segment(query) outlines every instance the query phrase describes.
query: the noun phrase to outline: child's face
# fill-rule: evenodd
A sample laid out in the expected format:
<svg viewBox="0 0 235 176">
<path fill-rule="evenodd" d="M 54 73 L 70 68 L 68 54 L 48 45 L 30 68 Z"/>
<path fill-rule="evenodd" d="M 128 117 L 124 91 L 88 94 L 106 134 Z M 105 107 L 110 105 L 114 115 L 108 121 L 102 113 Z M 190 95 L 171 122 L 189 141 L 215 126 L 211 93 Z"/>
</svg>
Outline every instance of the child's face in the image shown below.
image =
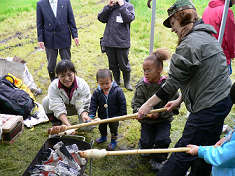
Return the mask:
<svg viewBox="0 0 235 176">
<path fill-rule="evenodd" d="M 58 74 L 58 77 L 60 81 L 65 87 L 70 88 L 72 85 L 74 81 L 75 77 L 75 73 L 70 71 L 65 71 L 67 72 Z"/>
<path fill-rule="evenodd" d="M 100 87 L 103 91 L 104 93 L 108 93 L 109 89 L 111 88 L 112 82 L 110 78 L 111 77 L 106 77 L 108 78 L 100 78 L 98 79 L 98 83 Z"/>
<path fill-rule="evenodd" d="M 143 64 L 143 69 L 145 78 L 151 83 L 157 83 L 159 81 L 161 72 L 162 72 L 162 68 L 160 67 L 158 68 L 156 64 L 151 60 L 145 60 Z"/>
</svg>

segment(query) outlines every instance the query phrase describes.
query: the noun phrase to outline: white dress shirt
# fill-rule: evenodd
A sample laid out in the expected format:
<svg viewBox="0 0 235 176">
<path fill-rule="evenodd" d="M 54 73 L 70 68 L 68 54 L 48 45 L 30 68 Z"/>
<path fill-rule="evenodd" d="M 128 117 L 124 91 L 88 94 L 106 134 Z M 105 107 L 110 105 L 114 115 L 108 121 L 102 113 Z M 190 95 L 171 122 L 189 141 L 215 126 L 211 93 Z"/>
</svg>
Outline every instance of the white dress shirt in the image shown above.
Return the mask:
<svg viewBox="0 0 235 176">
<path fill-rule="evenodd" d="M 53 12 L 56 18 L 57 10 L 57 6 L 58 0 L 49 0 L 49 2 L 53 11 Z"/>
</svg>

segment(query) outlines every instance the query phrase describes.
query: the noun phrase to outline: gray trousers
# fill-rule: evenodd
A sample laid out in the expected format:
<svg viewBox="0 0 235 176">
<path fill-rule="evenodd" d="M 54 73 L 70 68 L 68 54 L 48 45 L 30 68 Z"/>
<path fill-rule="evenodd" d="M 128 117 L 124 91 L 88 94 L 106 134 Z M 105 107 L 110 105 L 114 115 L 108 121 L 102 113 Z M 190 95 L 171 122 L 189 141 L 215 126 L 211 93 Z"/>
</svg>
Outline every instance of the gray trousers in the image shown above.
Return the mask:
<svg viewBox="0 0 235 176">
<path fill-rule="evenodd" d="M 109 65 L 109 69 L 113 71 L 114 72 L 119 72 L 120 70 L 124 72 L 130 72 L 131 70 L 131 69 L 128 58 L 129 50 L 129 48 L 119 48 L 109 47 L 105 47 L 106 53 L 108 57 Z"/>
<path fill-rule="evenodd" d="M 55 71 L 55 69 L 57 61 L 58 52 L 59 52 L 61 59 L 62 60 L 66 59 L 70 60 L 71 58 L 70 46 L 69 48 L 59 49 L 51 49 L 45 48 L 46 53 L 47 57 L 48 64 L 47 69 L 48 69 L 48 73 L 54 73 Z"/>
</svg>

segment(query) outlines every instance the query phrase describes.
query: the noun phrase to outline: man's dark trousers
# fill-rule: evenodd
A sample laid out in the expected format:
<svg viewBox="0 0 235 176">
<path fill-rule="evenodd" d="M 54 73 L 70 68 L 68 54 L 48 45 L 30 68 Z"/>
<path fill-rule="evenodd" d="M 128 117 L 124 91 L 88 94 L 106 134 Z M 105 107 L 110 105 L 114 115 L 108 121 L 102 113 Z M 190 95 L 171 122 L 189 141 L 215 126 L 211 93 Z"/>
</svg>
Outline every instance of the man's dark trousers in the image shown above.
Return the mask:
<svg viewBox="0 0 235 176">
<path fill-rule="evenodd" d="M 47 67 L 48 71 L 51 81 L 53 81 L 54 78 L 55 80 L 55 69 L 57 61 L 58 51 L 59 53 L 62 61 L 63 60 L 67 59 L 69 60 L 71 59 L 71 55 L 70 48 L 58 49 L 51 49 L 45 48 L 47 57 L 48 65 Z"/>
<path fill-rule="evenodd" d="M 185 147 L 189 144 L 192 144 L 202 146 L 214 145 L 220 138 L 224 122 L 225 117 L 229 114 L 232 106 L 232 102 L 230 96 L 222 100 L 213 106 L 195 113 L 190 114 L 186 123 L 182 136 L 176 144 L 175 147 Z M 158 176 L 185 176 L 188 169 L 191 167 L 191 171 L 190 176 L 210 176 L 211 170 L 211 165 L 207 164 L 203 159 L 200 159 L 194 156 L 181 152 L 178 153 L 173 153 L 167 162 L 157 175 Z"/>
</svg>

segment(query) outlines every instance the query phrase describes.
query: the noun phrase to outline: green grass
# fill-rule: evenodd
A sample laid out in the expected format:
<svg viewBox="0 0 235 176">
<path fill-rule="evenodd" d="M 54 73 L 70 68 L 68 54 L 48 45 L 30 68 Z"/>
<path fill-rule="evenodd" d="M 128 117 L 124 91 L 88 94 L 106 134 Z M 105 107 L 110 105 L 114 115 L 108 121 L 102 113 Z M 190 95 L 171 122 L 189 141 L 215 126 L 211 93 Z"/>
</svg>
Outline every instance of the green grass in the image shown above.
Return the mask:
<svg viewBox="0 0 235 176">
<path fill-rule="evenodd" d="M 0 21 L 2 21 L 6 19 L 7 18 L 15 16 L 20 13 L 27 11 L 27 12 L 31 11 L 36 8 L 36 4 L 37 0 L 0 0 Z"/>
<path fill-rule="evenodd" d="M 42 98 L 47 94 L 47 89 L 50 82 L 48 77 L 46 56 L 44 51 L 35 51 L 37 44 L 35 6 L 36 0 L 0 0 L 0 41 L 7 41 L 0 44 L 0 57 L 10 57 L 17 56 L 26 60 L 28 67 L 34 78 L 37 85 L 43 89 L 43 95 L 37 97 L 37 101 L 41 103 Z M 72 55 L 72 60 L 75 64 L 79 76 L 85 79 L 88 83 L 92 91 L 96 88 L 95 74 L 98 68 L 108 67 L 107 56 L 100 52 L 99 43 L 99 39 L 103 34 L 105 25 L 97 21 L 97 13 L 103 8 L 105 1 L 95 0 L 88 0 L 84 1 L 78 0 L 71 0 L 79 33 L 80 46 L 76 47 L 73 42 L 71 49 Z M 25 129 L 22 135 L 12 144 L 0 144 L 0 176 L 6 176 L 21 175 L 33 159 L 41 147 L 48 137 L 46 133 L 51 124 L 47 123 L 36 126 L 34 129 Z M 129 58 L 131 63 L 132 71 L 132 78 L 131 82 L 133 86 L 143 76 L 142 67 L 143 59 L 148 55 L 150 31 L 151 10 L 146 7 L 147 0 L 131 0 L 135 7 L 136 17 L 135 21 L 131 25 L 131 45 Z M 131 156 L 125 156 L 109 157 L 99 160 L 94 160 L 92 168 L 93 176 L 112 176 L 116 175 L 125 176 L 155 176 L 154 172 L 150 171 L 149 166 L 147 161 L 143 160 L 136 154 Z M 169 31 L 170 30 L 163 27 L 162 23 L 167 16 L 166 9 L 172 4 L 173 0 L 167 1 L 157 0 L 157 4 L 154 48 L 161 47 L 169 48 L 173 53 L 177 42 L 177 36 Z M 140 124 L 134 120 L 120 122 L 118 145 L 120 149 L 131 148 L 137 148 L 140 132 Z M 172 123 L 171 134 L 172 141 L 171 148 L 182 134 L 187 112 L 183 105 L 179 114 Z M 93 140 L 100 135 L 97 128 L 91 133 L 78 133 L 85 136 L 87 141 Z M 130 103 L 133 96 L 133 92 L 129 92 L 123 89 L 127 100 L 128 114 L 132 113 Z M 208 1 L 198 0 L 194 1 L 200 15 Z M 233 109 L 226 120 L 226 124 L 232 124 L 231 117 L 235 117 L 235 109 Z M 94 148 L 106 148 L 108 143 L 98 145 L 94 144 Z M 70 119 L 74 125 L 77 123 L 77 117 L 73 115 Z M 4 49 L 18 44 L 23 44 L 20 47 Z M 235 80 L 235 73 L 230 77 Z M 167 73 L 167 62 L 164 67 Z"/>
</svg>

